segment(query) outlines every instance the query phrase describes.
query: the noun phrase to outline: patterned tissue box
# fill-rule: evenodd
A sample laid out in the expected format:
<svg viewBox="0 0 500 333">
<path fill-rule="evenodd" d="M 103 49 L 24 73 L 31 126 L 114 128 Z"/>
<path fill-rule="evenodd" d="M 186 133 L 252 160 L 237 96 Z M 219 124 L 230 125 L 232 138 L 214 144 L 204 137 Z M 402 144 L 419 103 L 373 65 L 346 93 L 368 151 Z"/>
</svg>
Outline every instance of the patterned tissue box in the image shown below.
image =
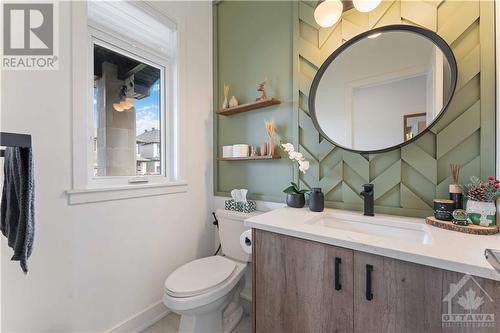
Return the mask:
<svg viewBox="0 0 500 333">
<path fill-rule="evenodd" d="M 252 212 L 256 210 L 256 202 L 254 201 L 247 201 L 246 203 L 240 202 L 235 202 L 235 201 L 231 199 L 225 201 L 225 209 L 228 210 L 237 211 L 241 212 L 248 213 Z"/>
</svg>

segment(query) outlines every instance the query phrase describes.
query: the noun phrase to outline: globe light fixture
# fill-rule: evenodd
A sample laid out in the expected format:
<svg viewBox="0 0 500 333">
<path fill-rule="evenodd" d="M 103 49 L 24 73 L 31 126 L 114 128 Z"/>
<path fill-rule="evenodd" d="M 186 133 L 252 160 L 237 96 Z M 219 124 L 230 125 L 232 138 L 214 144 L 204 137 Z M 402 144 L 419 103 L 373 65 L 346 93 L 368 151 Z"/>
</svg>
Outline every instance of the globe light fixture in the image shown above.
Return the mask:
<svg viewBox="0 0 500 333">
<path fill-rule="evenodd" d="M 328 28 L 332 26 L 337 23 L 341 16 L 343 11 L 343 4 L 341 0 L 325 0 L 320 2 L 316 8 L 314 12 L 314 16 L 315 20 L 320 26 L 324 28 Z"/>
<path fill-rule="evenodd" d="M 380 4 L 382 0 L 353 0 L 353 4 L 356 9 L 361 12 L 369 12 L 373 10 Z"/>
</svg>

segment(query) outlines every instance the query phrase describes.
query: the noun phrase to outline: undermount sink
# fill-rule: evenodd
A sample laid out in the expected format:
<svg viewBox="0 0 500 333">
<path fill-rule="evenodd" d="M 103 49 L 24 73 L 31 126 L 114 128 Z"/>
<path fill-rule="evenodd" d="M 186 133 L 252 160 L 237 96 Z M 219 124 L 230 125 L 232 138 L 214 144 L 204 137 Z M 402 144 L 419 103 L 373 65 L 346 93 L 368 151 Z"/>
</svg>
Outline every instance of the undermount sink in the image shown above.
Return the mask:
<svg viewBox="0 0 500 333">
<path fill-rule="evenodd" d="M 356 233 L 393 239 L 404 240 L 424 244 L 433 244 L 432 238 L 427 230 L 427 226 L 423 224 L 414 223 L 395 220 L 386 221 L 375 217 L 366 217 L 330 214 L 304 222 L 307 224 L 319 226 Z"/>
</svg>

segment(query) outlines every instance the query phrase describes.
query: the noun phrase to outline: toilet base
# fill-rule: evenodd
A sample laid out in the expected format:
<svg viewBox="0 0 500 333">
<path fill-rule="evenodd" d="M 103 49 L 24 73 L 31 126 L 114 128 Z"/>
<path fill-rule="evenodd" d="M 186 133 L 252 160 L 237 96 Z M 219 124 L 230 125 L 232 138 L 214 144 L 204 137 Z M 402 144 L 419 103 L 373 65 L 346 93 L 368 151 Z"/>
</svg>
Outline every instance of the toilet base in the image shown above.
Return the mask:
<svg viewBox="0 0 500 333">
<path fill-rule="evenodd" d="M 240 302 L 240 292 L 242 288 L 242 282 L 240 282 L 233 292 L 232 297 L 228 298 L 227 297 L 225 302 L 223 298 L 213 304 L 212 305 L 212 310 L 204 313 L 199 313 L 194 315 L 190 315 L 185 313 L 181 313 L 181 318 L 179 330 L 179 333 L 189 333 L 197 332 L 216 333 L 229 333 L 237 326 L 243 315 L 243 308 Z M 214 310 L 214 308 L 220 308 L 220 310 Z"/>
<path fill-rule="evenodd" d="M 243 315 L 243 306 L 238 303 L 236 303 L 232 302 L 224 312 L 223 315 L 223 332 L 225 333 L 229 333 L 233 331 L 240 321 Z"/>
</svg>

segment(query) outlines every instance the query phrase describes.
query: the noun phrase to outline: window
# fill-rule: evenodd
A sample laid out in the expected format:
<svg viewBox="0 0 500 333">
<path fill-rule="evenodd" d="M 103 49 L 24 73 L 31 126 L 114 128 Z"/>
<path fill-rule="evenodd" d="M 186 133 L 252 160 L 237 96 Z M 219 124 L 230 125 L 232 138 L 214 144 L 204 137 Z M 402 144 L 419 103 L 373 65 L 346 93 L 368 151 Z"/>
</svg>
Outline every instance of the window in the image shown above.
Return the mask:
<svg viewBox="0 0 500 333">
<path fill-rule="evenodd" d="M 107 199 L 180 192 L 186 190 L 186 183 L 180 179 L 178 155 L 179 151 L 177 102 L 177 26 L 164 15 L 143 2 L 115 1 L 72 2 L 73 92 L 73 190 L 68 191 L 71 203 L 101 201 L 90 197 L 90 193 L 119 191 L 119 195 L 106 194 L 100 197 Z M 136 191 L 137 195 L 128 196 L 124 190 Z M 142 187 L 149 187 L 148 193 L 137 191 Z"/>
<path fill-rule="evenodd" d="M 152 175 L 162 175 L 161 132 L 161 124 L 164 107 L 162 100 L 165 68 L 160 65 L 148 62 L 123 50 L 119 50 L 102 41 L 93 40 L 93 131 L 97 149 L 93 163 L 93 177 Z M 145 173 L 141 166 L 144 162 L 147 166 Z M 152 165 L 158 166 L 152 169 Z"/>
<path fill-rule="evenodd" d="M 126 185 L 130 180 L 142 176 L 141 182 L 167 182 L 176 180 L 175 141 L 174 105 L 175 71 L 175 25 L 165 17 L 159 15 L 146 5 L 136 2 L 119 1 L 113 2 L 92 1 L 87 3 L 89 42 L 89 77 L 88 81 L 91 101 L 91 125 L 89 129 L 95 146 L 87 172 L 90 185 Z"/>
</svg>

